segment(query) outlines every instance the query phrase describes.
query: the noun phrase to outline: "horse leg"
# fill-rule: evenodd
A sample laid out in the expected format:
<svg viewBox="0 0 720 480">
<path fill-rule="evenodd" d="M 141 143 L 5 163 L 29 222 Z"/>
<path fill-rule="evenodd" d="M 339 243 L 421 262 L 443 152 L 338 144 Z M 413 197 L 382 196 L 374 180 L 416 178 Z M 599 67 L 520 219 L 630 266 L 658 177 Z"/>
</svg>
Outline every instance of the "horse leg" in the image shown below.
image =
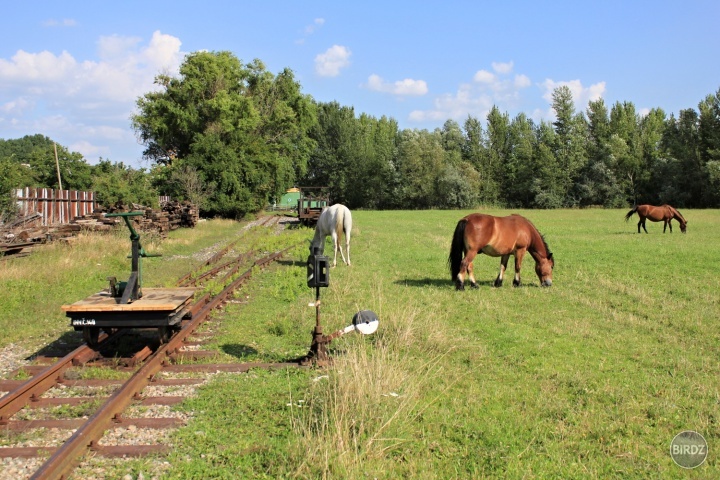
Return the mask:
<svg viewBox="0 0 720 480">
<path fill-rule="evenodd" d="M 513 280 L 513 287 L 519 287 L 521 283 L 520 277 L 520 273 L 522 261 L 524 257 L 525 251 L 524 249 L 518 249 L 515 254 L 515 276 Z"/>
<path fill-rule="evenodd" d="M 669 220 L 667 220 L 667 224 L 669 228 L 671 234 L 672 232 L 672 228 L 671 219 Z"/>
<path fill-rule="evenodd" d="M 338 238 L 336 232 L 333 232 L 331 235 L 333 243 L 334 256 L 333 263 L 332 267 L 336 267 L 337 263 Z"/>
<path fill-rule="evenodd" d="M 351 265 L 350 256 L 350 241 L 346 234 L 346 239 L 345 237 L 346 243 L 347 261 L 347 265 L 350 266 Z"/>
<path fill-rule="evenodd" d="M 340 251 L 341 257 L 342 259 L 345 264 L 349 264 L 348 260 L 347 262 L 344 255 L 343 254 L 342 243 L 339 239 L 339 236 L 338 239 L 338 247 Z M 348 259 L 349 257 L 349 250 L 348 252 Z"/>
<path fill-rule="evenodd" d="M 646 218 L 642 218 L 641 221 L 642 227 L 646 234 L 648 233 L 647 229 L 646 228 Z M 640 231 L 640 224 L 638 227 L 638 233 L 642 233 Z"/>
<path fill-rule="evenodd" d="M 471 288 L 475 289 L 479 288 L 474 277 L 474 263 L 471 261 L 468 265 L 467 271 L 468 273 L 468 280 L 469 278 Z"/>
<path fill-rule="evenodd" d="M 504 272 L 505 272 L 510 255 L 502 255 L 501 258 L 500 268 L 498 276 L 495 281 L 494 284 L 495 287 L 501 287 L 503 282 Z"/>
<path fill-rule="evenodd" d="M 460 264 L 460 269 L 456 279 L 456 290 L 464 290 L 464 278 L 466 273 L 469 274 L 471 285 L 476 285 L 471 273 L 473 268 L 471 267 L 473 260 L 477 253 L 471 249 L 465 253 L 465 257 L 463 259 Z"/>
</svg>

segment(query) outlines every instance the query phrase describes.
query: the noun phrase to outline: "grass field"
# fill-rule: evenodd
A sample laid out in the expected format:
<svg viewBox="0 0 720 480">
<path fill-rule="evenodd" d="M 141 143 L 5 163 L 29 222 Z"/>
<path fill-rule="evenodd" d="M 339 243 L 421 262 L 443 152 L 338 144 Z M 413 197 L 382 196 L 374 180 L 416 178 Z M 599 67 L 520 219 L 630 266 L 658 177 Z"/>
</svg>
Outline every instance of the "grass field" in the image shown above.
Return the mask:
<svg viewBox="0 0 720 480">
<path fill-rule="evenodd" d="M 453 226 L 467 211 L 353 212 L 352 267 L 341 265 L 331 271 L 330 287 L 322 290 L 321 316 L 326 333 L 347 326 L 357 310 L 372 309 L 380 317 L 380 328 L 373 336 L 347 335 L 331 343 L 334 365 L 330 369 L 293 370 L 220 376 L 179 408 L 195 412 L 192 422 L 174 434 L 174 452 L 164 478 L 718 478 L 717 448 L 720 431 L 719 298 L 720 210 L 683 210 L 689 233 L 662 233 L 662 224 L 648 222 L 649 234 L 637 234 L 637 216 L 625 223 L 625 210 L 590 210 L 522 211 L 544 235 L 556 259 L 552 288 L 540 288 L 531 257 L 525 258 L 522 287 L 492 287 L 500 259 L 478 256 L 474 270 L 481 289 L 455 292 L 446 263 Z M 214 345 L 230 361 L 285 360 L 303 355 L 309 347 L 316 312 L 307 306 L 315 293 L 305 285 L 306 245 L 278 266 L 255 277 L 239 300 L 225 309 Z M 670 440 L 685 429 L 700 432 L 710 445 L 707 461 L 695 470 L 681 469 L 670 458 Z M 118 474 L 152 471 L 151 459 L 125 463 Z M 275 241 L 278 245 L 312 238 L 312 230 L 299 229 Z M 512 212 L 490 209 L 483 212 L 504 215 Z"/>
</svg>

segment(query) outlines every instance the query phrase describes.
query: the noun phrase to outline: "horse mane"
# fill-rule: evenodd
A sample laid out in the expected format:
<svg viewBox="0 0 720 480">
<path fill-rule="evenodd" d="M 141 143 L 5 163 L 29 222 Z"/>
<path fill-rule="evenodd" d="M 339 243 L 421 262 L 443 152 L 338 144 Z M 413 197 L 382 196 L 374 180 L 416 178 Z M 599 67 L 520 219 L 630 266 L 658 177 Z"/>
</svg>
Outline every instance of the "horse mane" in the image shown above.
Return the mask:
<svg viewBox="0 0 720 480">
<path fill-rule="evenodd" d="M 676 209 L 673 207 L 668 205 L 668 206 L 673 214 L 680 220 L 684 223 L 686 224 L 687 222 L 677 209 Z"/>
<path fill-rule="evenodd" d="M 540 234 L 540 237 L 543 243 L 545 249 L 547 253 L 548 258 L 552 257 L 553 255 L 547 243 L 543 234 Z"/>
<path fill-rule="evenodd" d="M 539 231 L 531 221 L 527 219 L 525 219 L 532 228 L 532 229 L 539 238 L 542 243 L 546 253 L 546 258 L 551 259 L 553 254 L 552 253 L 543 234 L 539 232 Z M 533 237 L 533 243 L 535 243 L 537 239 Z"/>
</svg>

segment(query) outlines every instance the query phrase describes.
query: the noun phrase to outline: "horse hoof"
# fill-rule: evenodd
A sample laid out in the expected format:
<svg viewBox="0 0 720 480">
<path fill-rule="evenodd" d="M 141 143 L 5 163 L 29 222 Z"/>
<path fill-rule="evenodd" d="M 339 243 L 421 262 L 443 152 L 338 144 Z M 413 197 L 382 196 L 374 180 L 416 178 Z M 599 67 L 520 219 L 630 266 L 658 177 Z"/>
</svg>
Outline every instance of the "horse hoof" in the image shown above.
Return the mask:
<svg viewBox="0 0 720 480">
<path fill-rule="evenodd" d="M 460 283 L 458 284 L 456 284 L 456 291 L 464 291 L 464 284 Z"/>
<path fill-rule="evenodd" d="M 493 286 L 497 288 L 501 287 L 503 282 L 501 281 L 495 281 Z"/>
<path fill-rule="evenodd" d="M 471 288 L 474 289 L 479 289 L 479 287 L 477 283 L 471 283 Z"/>
<path fill-rule="evenodd" d="M 517 281 L 513 281 L 513 287 L 518 287 L 522 284 L 521 283 Z"/>
</svg>

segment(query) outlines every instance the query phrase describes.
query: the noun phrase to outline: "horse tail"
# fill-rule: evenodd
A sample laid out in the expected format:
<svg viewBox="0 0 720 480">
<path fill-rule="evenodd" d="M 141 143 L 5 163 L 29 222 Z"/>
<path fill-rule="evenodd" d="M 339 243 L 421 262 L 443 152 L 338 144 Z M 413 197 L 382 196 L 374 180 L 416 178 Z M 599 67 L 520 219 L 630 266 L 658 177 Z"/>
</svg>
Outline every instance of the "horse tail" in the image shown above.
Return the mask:
<svg viewBox="0 0 720 480">
<path fill-rule="evenodd" d="M 454 232 L 451 244 L 451 248 L 448 259 L 448 263 L 450 267 L 451 276 L 451 280 L 455 280 L 460 272 L 460 268 L 463 257 L 465 245 L 465 241 L 464 236 L 467 220 L 462 219 L 458 222 Z"/>
<path fill-rule="evenodd" d="M 342 215 L 342 219 L 343 231 L 345 235 L 346 239 L 346 243 L 349 244 L 350 240 L 351 233 L 352 227 L 352 218 L 351 213 L 349 209 L 345 207 L 346 208 L 340 209 L 343 211 Z"/>
<path fill-rule="evenodd" d="M 338 204 L 333 206 L 333 208 L 335 215 L 335 222 L 334 229 L 339 238 L 344 229 L 344 224 L 345 210 L 342 205 Z"/>
<path fill-rule="evenodd" d="M 631 218 L 633 214 L 637 212 L 637 205 L 635 205 L 632 210 L 631 210 L 626 214 L 625 219 L 627 221 Z"/>
</svg>

